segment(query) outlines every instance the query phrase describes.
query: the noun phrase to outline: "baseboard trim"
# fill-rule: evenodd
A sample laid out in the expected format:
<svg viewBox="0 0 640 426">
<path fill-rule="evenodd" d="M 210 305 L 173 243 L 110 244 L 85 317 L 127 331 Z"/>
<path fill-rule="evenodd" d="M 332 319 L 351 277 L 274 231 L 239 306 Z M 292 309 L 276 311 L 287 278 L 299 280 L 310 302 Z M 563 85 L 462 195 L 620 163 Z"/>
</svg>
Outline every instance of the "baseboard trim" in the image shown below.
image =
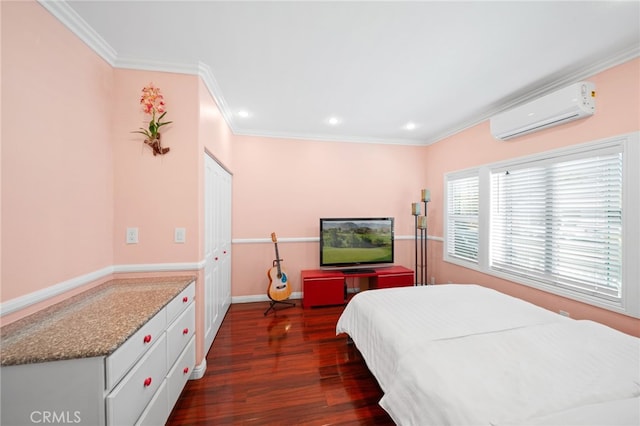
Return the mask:
<svg viewBox="0 0 640 426">
<path fill-rule="evenodd" d="M 196 365 L 193 370 L 192 374 L 190 375 L 189 380 L 196 380 L 201 379 L 204 375 L 206 371 L 207 365 L 206 357 L 205 357 L 200 364 Z"/>
<path fill-rule="evenodd" d="M 250 303 L 254 302 L 258 302 L 271 301 L 266 293 L 265 295 L 259 295 L 237 296 L 233 296 L 231 302 L 233 304 Z M 292 293 L 289 299 L 302 299 L 302 292 L 292 292 Z"/>
</svg>

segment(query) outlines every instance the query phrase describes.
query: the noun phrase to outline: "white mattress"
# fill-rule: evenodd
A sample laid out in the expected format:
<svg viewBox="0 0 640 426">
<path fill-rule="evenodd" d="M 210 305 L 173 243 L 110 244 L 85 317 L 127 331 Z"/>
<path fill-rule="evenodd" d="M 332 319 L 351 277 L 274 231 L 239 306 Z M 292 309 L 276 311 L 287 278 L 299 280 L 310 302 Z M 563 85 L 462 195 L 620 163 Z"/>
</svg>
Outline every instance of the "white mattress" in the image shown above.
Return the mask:
<svg viewBox="0 0 640 426">
<path fill-rule="evenodd" d="M 367 291 L 355 295 L 346 307 L 337 324 L 336 333 L 346 333 L 351 337 L 366 361 L 367 365 L 385 392 L 395 373 L 398 359 L 417 344 L 427 341 L 512 329 L 542 323 L 571 321 L 566 318 L 524 301 L 478 285 L 451 284 L 443 285 L 392 288 Z"/>
<path fill-rule="evenodd" d="M 591 321 L 565 321 L 531 326 L 492 333 L 426 342 L 416 346 L 402 356 L 392 382 L 388 384 L 380 404 L 399 425 L 482 425 L 527 424 L 537 421 L 546 424 L 568 421 L 582 412 L 566 412 L 573 409 L 597 404 L 638 397 L 640 393 L 640 340 Z M 614 417 L 603 424 L 612 424 Z M 622 418 L 630 413 L 619 413 Z"/>
</svg>

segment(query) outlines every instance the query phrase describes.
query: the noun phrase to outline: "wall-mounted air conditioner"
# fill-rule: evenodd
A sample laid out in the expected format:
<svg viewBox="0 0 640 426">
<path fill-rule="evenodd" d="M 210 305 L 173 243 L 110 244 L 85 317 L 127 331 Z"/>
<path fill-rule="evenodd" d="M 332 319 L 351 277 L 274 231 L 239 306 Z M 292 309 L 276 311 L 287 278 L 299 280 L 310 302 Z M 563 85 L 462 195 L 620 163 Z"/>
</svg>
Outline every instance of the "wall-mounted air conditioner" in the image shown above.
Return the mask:
<svg viewBox="0 0 640 426">
<path fill-rule="evenodd" d="M 595 85 L 590 82 L 580 82 L 499 114 L 490 119 L 491 134 L 497 139 L 506 140 L 554 126 L 591 116 L 595 111 Z"/>
</svg>

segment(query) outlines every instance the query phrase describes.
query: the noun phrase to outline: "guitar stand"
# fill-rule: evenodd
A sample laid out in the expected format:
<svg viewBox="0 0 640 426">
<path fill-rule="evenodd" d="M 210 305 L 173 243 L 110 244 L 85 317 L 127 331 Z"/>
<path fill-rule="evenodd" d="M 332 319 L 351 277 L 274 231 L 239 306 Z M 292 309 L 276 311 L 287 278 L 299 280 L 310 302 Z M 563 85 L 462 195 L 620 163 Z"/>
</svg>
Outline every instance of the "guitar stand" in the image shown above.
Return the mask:
<svg viewBox="0 0 640 426">
<path fill-rule="evenodd" d="M 277 301 L 272 299 L 269 307 L 264 313 L 263 315 L 266 316 L 272 309 L 275 313 L 278 310 L 274 308 L 276 304 L 280 304 L 287 305 L 287 306 L 281 309 L 284 309 L 296 306 L 294 302 L 284 301 Z"/>
<path fill-rule="evenodd" d="M 269 308 L 265 311 L 263 315 L 265 316 L 272 310 L 276 313 L 275 304 L 281 304 L 286 305 L 284 309 L 294 307 L 296 303 L 282 300 L 282 301 L 275 300 L 271 297 L 271 293 L 268 292 L 268 295 L 271 300 Z M 275 269 L 276 265 L 278 268 L 278 278 L 281 278 L 280 262 L 284 259 L 280 259 L 279 257 L 276 240 L 275 239 L 275 233 L 272 233 L 272 240 L 274 241 L 276 249 L 276 258 L 272 264 Z"/>
</svg>

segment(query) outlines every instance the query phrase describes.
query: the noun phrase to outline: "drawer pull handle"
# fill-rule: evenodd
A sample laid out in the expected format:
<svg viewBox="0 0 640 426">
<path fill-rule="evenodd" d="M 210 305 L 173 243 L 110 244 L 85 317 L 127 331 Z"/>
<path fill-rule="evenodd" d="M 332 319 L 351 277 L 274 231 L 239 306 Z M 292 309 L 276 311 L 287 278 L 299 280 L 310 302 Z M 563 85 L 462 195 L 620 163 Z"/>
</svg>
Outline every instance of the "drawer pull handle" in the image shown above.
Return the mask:
<svg viewBox="0 0 640 426">
<path fill-rule="evenodd" d="M 189 370 L 189 367 L 185 367 L 183 370 L 183 374 L 188 374 Z"/>
<path fill-rule="evenodd" d="M 217 257 L 216 256 L 214 260 L 217 261 L 218 261 L 219 258 Z"/>
<path fill-rule="evenodd" d="M 143 342 L 146 343 L 150 343 L 152 339 L 152 336 L 150 335 L 146 335 L 145 337 L 144 335 Z"/>
<path fill-rule="evenodd" d="M 226 249 L 224 252 L 223 250 L 223 254 L 227 254 L 227 253 Z"/>
<path fill-rule="evenodd" d="M 150 386 L 152 382 L 152 378 L 151 377 L 147 377 L 144 381 L 144 387 L 146 387 Z"/>
<path fill-rule="evenodd" d="M 188 328 L 184 328 L 183 331 L 183 335 L 187 335 L 189 333 L 189 329 Z"/>
<path fill-rule="evenodd" d="M 188 297 L 186 296 L 184 296 L 182 300 L 184 302 L 182 303 L 187 303 L 188 301 Z"/>
</svg>

